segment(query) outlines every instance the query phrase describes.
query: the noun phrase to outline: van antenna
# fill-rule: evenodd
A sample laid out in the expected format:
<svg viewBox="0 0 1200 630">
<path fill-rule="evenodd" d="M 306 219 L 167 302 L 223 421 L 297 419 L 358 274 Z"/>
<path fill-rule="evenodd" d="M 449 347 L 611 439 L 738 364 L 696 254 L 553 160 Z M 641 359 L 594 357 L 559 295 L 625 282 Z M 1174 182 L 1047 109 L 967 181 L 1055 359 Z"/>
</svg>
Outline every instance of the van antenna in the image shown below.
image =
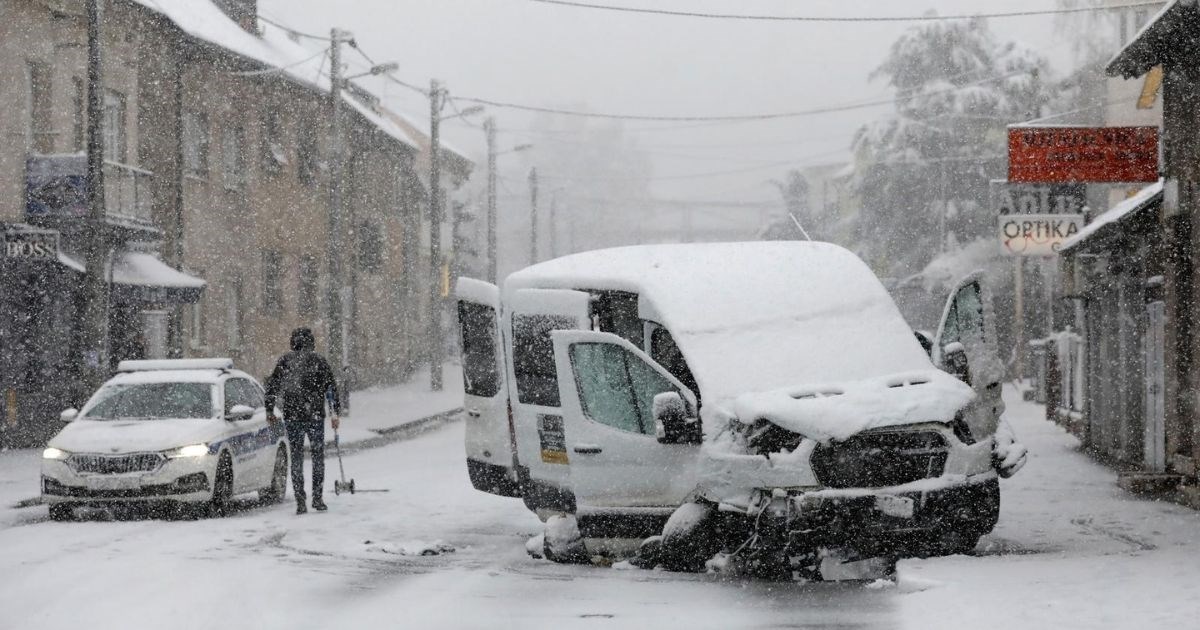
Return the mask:
<svg viewBox="0 0 1200 630">
<path fill-rule="evenodd" d="M 813 240 L 798 220 L 793 213 L 788 213 L 788 215 L 805 238 L 809 241 Z"/>
</svg>

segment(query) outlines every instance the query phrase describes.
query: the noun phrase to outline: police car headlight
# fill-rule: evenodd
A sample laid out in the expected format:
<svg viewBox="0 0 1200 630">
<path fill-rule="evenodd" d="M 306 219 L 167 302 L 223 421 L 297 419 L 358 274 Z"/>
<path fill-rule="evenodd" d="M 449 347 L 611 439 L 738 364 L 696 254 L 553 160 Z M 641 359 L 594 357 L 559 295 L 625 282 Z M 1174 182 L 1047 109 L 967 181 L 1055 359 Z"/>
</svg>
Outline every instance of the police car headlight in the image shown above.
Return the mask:
<svg viewBox="0 0 1200 630">
<path fill-rule="evenodd" d="M 68 458 L 70 454 L 67 452 L 54 447 L 49 447 L 43 450 L 42 456 L 44 459 L 55 460 L 64 460 Z"/>
<path fill-rule="evenodd" d="M 176 449 L 165 452 L 168 458 L 175 458 L 198 457 L 206 455 L 210 452 L 207 444 L 201 443 L 184 446 Z"/>
</svg>

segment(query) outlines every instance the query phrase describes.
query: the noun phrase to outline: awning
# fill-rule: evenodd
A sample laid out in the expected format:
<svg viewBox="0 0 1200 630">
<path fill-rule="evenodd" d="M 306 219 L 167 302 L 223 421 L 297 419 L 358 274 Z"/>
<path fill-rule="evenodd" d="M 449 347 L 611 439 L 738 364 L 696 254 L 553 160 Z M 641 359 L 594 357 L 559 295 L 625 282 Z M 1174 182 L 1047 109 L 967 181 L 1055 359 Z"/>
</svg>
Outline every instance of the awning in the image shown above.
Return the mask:
<svg viewBox="0 0 1200 630">
<path fill-rule="evenodd" d="M 113 289 L 122 299 L 152 303 L 193 303 L 198 301 L 206 285 L 204 280 L 174 269 L 151 253 L 123 251 L 118 253 L 113 260 L 109 276 L 113 284 Z M 86 269 L 84 263 L 60 251 L 59 261 L 66 266 L 81 273 Z"/>
<path fill-rule="evenodd" d="M 1065 253 L 1104 232 L 1109 232 L 1109 226 L 1115 227 L 1120 223 L 1161 202 L 1163 198 L 1163 179 L 1158 182 L 1147 186 L 1131 197 L 1115 205 L 1111 208 L 1098 216 L 1076 234 L 1062 243 L 1058 253 Z"/>
</svg>

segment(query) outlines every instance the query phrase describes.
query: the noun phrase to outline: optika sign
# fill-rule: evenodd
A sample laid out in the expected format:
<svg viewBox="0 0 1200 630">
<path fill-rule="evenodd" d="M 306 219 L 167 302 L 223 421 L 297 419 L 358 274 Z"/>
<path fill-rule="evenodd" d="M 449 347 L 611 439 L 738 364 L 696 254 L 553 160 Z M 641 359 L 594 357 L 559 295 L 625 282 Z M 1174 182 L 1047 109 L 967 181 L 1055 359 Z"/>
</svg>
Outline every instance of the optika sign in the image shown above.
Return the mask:
<svg viewBox="0 0 1200 630">
<path fill-rule="evenodd" d="M 4 246 L 4 257 L 10 259 L 41 260 L 56 260 L 59 252 L 59 235 L 55 233 L 10 233 L 5 235 Z"/>
<path fill-rule="evenodd" d="M 1078 233 L 1083 226 L 1083 215 L 1041 215 L 1025 214 L 1023 215 L 1005 215 L 1000 217 L 999 224 L 1002 246 L 1006 254 L 1025 256 L 1055 256 L 1064 241 Z"/>
</svg>

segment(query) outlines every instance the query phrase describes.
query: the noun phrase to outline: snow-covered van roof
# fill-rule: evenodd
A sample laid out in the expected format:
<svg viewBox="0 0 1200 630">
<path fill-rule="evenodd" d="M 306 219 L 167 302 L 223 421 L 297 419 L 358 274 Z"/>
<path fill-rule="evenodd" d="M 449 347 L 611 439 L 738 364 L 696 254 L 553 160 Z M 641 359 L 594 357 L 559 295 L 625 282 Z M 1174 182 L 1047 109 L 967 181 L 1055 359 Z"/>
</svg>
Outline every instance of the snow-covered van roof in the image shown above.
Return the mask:
<svg viewBox="0 0 1200 630">
<path fill-rule="evenodd" d="M 815 242 L 748 242 L 633 246 L 585 252 L 537 264 L 510 275 L 504 282 L 505 298 L 521 288 L 569 288 L 585 290 L 619 290 L 639 293 L 671 332 L 697 380 L 704 399 L 716 402 L 744 394 L 812 384 L 859 380 L 905 372 L 933 370 L 932 364 L 878 278 L 855 254 L 834 244 Z"/>
</svg>

